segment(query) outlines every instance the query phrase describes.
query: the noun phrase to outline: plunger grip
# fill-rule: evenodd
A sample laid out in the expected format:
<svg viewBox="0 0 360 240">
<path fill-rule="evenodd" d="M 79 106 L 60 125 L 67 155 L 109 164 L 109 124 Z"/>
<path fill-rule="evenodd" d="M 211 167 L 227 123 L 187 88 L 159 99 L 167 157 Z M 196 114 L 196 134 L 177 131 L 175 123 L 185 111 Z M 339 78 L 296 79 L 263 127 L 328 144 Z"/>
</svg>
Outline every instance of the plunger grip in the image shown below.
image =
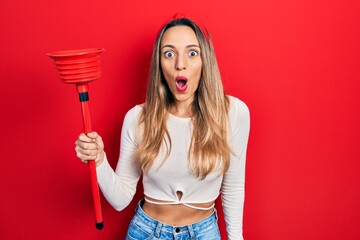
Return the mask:
<svg viewBox="0 0 360 240">
<path fill-rule="evenodd" d="M 95 161 L 91 159 L 88 163 L 90 176 L 91 186 L 92 195 L 95 213 L 96 227 L 96 228 L 101 230 L 104 226 L 103 223 L 101 207 L 99 190 L 97 178 Z M 88 88 L 87 84 L 83 84 L 79 86 L 77 86 L 77 88 L 79 95 L 81 106 L 83 123 L 84 131 L 86 134 L 92 131 L 91 124 L 89 105 L 88 99 Z"/>
</svg>

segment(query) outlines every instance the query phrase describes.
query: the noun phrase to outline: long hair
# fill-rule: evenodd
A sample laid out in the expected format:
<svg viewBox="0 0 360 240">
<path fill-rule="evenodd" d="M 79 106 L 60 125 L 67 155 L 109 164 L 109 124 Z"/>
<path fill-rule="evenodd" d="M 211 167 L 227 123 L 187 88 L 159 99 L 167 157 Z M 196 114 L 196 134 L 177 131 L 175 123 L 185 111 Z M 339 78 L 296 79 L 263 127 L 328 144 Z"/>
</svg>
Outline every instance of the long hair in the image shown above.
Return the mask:
<svg viewBox="0 0 360 240">
<path fill-rule="evenodd" d="M 198 88 L 195 93 L 194 100 L 191 107 L 191 116 L 193 127 L 191 143 L 189 150 L 188 157 L 193 174 L 198 178 L 203 179 L 211 172 L 220 166 L 222 174 L 228 170 L 230 163 L 230 158 L 231 150 L 228 141 L 228 121 L 229 100 L 224 91 L 211 38 L 206 29 L 204 33 L 199 26 L 189 19 L 185 18 L 181 18 L 170 21 L 162 28 L 157 37 L 153 48 L 147 92 L 146 97 L 146 102 L 139 118 L 138 127 L 142 132 L 136 155 L 140 162 L 141 168 L 146 174 L 153 164 L 163 146 L 166 147 L 167 154 L 164 160 L 168 157 L 171 150 L 171 141 L 169 133 L 167 129 L 168 112 L 170 108 L 174 103 L 174 99 L 163 75 L 160 63 L 160 46 L 164 33 L 170 28 L 177 26 L 189 26 L 195 33 L 201 50 L 200 53 L 202 61 L 202 72 Z"/>
</svg>

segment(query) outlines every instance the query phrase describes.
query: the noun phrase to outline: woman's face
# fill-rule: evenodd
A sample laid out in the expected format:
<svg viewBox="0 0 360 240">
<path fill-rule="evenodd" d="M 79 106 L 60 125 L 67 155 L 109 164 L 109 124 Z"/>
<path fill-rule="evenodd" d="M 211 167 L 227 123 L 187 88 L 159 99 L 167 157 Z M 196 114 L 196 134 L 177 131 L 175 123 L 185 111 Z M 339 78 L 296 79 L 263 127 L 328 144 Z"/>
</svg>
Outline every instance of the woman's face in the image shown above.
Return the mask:
<svg viewBox="0 0 360 240">
<path fill-rule="evenodd" d="M 193 101 L 195 92 L 198 87 L 201 75 L 202 63 L 200 52 L 201 50 L 198 41 L 194 32 L 189 26 L 176 26 L 168 29 L 164 34 L 160 44 L 161 55 L 160 60 L 163 73 L 167 83 L 174 97 L 176 105 L 184 103 L 189 106 Z"/>
</svg>

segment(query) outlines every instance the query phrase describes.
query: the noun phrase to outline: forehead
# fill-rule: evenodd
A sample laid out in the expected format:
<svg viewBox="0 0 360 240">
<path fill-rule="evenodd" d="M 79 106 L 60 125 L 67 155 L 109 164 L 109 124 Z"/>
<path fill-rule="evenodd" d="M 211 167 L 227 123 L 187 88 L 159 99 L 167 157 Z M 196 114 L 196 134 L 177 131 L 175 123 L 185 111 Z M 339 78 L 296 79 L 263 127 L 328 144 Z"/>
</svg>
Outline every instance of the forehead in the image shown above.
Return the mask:
<svg viewBox="0 0 360 240">
<path fill-rule="evenodd" d="M 161 46 L 168 45 L 188 45 L 192 44 L 199 45 L 196 35 L 192 28 L 191 28 L 187 26 L 175 26 L 168 29 L 167 29 L 162 38 L 161 42 Z"/>
</svg>

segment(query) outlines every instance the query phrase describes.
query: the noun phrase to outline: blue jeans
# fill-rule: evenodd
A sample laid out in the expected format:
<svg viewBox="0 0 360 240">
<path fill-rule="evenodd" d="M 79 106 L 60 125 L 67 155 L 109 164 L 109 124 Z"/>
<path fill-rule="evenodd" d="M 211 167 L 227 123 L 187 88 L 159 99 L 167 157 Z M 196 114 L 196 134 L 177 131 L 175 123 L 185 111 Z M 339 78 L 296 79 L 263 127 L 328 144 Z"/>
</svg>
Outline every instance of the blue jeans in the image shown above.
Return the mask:
<svg viewBox="0 0 360 240">
<path fill-rule="evenodd" d="M 162 223 L 152 218 L 145 213 L 141 207 L 143 202 L 142 199 L 137 206 L 135 215 L 131 221 L 127 233 L 126 240 L 150 240 L 154 239 L 169 240 L 219 240 L 221 239 L 219 230 L 217 220 L 216 208 L 210 216 L 196 223 L 188 225 L 182 226 L 173 226 Z"/>
</svg>

